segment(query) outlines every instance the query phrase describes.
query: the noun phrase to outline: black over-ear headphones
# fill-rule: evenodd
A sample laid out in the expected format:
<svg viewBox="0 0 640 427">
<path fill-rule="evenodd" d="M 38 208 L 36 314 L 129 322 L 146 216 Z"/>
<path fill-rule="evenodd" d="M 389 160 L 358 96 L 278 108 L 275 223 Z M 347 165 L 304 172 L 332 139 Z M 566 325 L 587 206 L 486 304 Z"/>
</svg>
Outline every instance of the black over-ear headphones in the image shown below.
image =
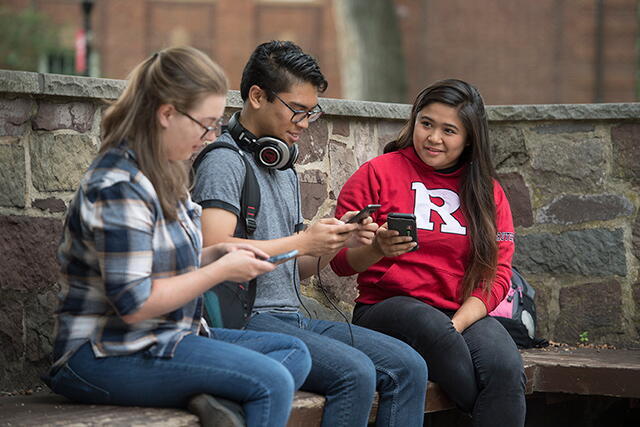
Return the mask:
<svg viewBox="0 0 640 427">
<path fill-rule="evenodd" d="M 265 168 L 284 170 L 292 167 L 297 159 L 299 153 L 297 144 L 289 145 L 285 142 L 277 138 L 269 136 L 265 136 L 258 138 L 245 128 L 241 124 L 238 119 L 240 113 L 236 112 L 231 117 L 228 123 L 227 128 L 231 136 L 242 149 L 253 153 L 256 163 Z"/>
</svg>

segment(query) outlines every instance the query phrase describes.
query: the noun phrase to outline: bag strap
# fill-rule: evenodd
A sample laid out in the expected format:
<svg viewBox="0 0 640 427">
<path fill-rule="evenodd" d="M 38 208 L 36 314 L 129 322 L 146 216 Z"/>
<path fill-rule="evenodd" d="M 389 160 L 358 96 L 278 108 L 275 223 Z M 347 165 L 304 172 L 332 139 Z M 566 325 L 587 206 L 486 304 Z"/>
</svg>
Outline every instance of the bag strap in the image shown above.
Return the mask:
<svg viewBox="0 0 640 427">
<path fill-rule="evenodd" d="M 257 227 L 256 219 L 259 211 L 261 202 L 259 185 L 254 172 L 248 160 L 237 147 L 225 142 L 216 142 L 208 145 L 200 152 L 194 161 L 192 166 L 192 170 L 195 176 L 195 172 L 200 165 L 207 154 L 214 149 L 223 148 L 229 149 L 239 154 L 245 165 L 246 172 L 242 190 L 240 203 L 241 207 L 240 212 L 240 219 L 248 237 L 253 235 Z"/>
<path fill-rule="evenodd" d="M 207 154 L 215 149 L 222 148 L 229 149 L 239 154 L 245 165 L 245 179 L 242 190 L 240 204 L 241 204 L 240 219 L 242 225 L 245 232 L 235 236 L 245 238 L 252 235 L 258 226 L 256 220 L 260 207 L 261 200 L 259 184 L 251 166 L 248 160 L 237 147 L 228 143 L 218 141 L 207 145 L 197 156 L 192 165 L 192 172 L 195 177 L 195 173 Z M 214 292 L 209 291 L 205 293 L 205 318 L 210 322 L 214 320 L 211 316 L 217 316 L 214 324 L 222 324 L 219 311 L 219 305 Z M 242 307 L 250 314 L 252 308 L 256 297 L 257 287 L 257 282 L 255 278 L 249 281 L 248 292 L 248 301 L 249 307 Z"/>
</svg>

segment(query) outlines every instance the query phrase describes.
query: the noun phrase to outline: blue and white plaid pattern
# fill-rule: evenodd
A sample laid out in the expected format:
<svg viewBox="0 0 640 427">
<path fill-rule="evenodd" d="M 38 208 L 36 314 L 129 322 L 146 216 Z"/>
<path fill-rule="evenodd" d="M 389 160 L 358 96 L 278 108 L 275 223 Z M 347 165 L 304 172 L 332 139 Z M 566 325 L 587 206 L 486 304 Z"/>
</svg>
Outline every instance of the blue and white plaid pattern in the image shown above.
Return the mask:
<svg viewBox="0 0 640 427">
<path fill-rule="evenodd" d="M 127 354 L 146 349 L 155 357 L 171 357 L 182 336 L 198 332 L 202 313 L 202 296 L 169 314 L 129 326 L 119 317 L 136 312 L 150 296 L 152 280 L 186 273 L 199 267 L 202 241 L 200 226 L 201 207 L 189 199 L 178 208 L 179 221 L 166 221 L 154 187 L 138 168 L 134 153 L 123 144 L 96 158 L 85 175 L 67 213 L 62 240 L 58 251 L 63 289 L 57 315 L 57 332 L 54 347 L 54 369 L 62 364 L 86 341 L 90 341 L 97 357 Z"/>
</svg>

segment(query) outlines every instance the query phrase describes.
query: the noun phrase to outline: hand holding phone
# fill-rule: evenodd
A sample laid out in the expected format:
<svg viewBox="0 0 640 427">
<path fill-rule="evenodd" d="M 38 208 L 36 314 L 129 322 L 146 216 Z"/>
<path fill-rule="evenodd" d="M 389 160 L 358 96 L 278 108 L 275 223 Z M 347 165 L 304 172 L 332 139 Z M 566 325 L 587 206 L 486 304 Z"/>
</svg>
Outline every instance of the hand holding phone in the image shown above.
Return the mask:
<svg viewBox="0 0 640 427">
<path fill-rule="evenodd" d="M 355 223 L 359 223 L 368 217 L 372 213 L 378 210 L 382 206 L 379 204 L 369 204 L 362 209 L 355 215 L 348 220 L 347 224 Z"/>
<path fill-rule="evenodd" d="M 416 242 L 416 246 L 407 252 L 414 251 L 418 249 L 418 245 L 416 221 L 415 215 L 411 214 L 403 213 L 389 213 L 387 218 L 388 230 L 395 230 L 399 232 L 401 236 L 412 236 L 412 241 Z"/>
<path fill-rule="evenodd" d="M 297 256 L 299 251 L 297 250 L 293 250 L 291 251 L 272 256 L 266 259 L 265 261 L 272 263 L 279 263 L 287 261 Z"/>
</svg>

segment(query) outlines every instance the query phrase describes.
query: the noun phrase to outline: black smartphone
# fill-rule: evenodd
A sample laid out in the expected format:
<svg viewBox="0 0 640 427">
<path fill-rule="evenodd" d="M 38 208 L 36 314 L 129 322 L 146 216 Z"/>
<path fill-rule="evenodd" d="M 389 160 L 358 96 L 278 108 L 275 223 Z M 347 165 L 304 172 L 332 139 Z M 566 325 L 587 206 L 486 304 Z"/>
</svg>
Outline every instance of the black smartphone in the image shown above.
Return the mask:
<svg viewBox="0 0 640 427">
<path fill-rule="evenodd" d="M 380 204 L 369 204 L 362 209 L 355 215 L 348 220 L 347 223 L 349 224 L 354 223 L 358 223 L 362 221 L 366 218 L 372 213 L 378 210 L 381 206 Z"/>
<path fill-rule="evenodd" d="M 298 250 L 293 250 L 291 251 L 272 256 L 266 259 L 265 261 L 272 263 L 278 263 L 286 261 L 295 257 L 298 255 Z"/>
<path fill-rule="evenodd" d="M 402 213 L 389 213 L 387 218 L 388 228 L 391 230 L 395 230 L 399 232 L 401 236 L 411 236 L 414 242 L 418 243 L 417 235 L 416 218 L 414 214 Z M 414 248 L 409 251 L 410 252 L 414 251 L 418 249 L 418 244 Z"/>
</svg>

